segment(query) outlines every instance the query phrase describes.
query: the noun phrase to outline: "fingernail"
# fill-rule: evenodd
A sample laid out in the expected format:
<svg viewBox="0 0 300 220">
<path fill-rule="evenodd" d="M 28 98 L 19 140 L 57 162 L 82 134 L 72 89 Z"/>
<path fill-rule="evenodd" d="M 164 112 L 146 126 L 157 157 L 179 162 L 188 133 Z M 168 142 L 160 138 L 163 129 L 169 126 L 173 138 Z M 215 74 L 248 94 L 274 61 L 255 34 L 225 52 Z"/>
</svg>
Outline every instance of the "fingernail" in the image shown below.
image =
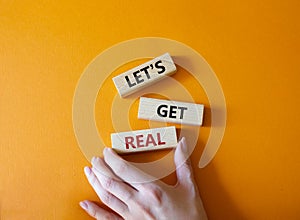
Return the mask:
<svg viewBox="0 0 300 220">
<path fill-rule="evenodd" d="M 88 208 L 88 203 L 87 205 L 86 201 L 81 201 L 79 204 L 81 207 L 82 208 L 85 210 L 89 209 Z"/>
<path fill-rule="evenodd" d="M 109 153 L 107 152 L 113 153 L 113 149 L 111 148 L 105 147 L 104 149 L 104 153 Z"/>
<path fill-rule="evenodd" d="M 94 156 L 91 161 L 92 165 L 96 164 L 97 163 L 99 158 Z"/>
<path fill-rule="evenodd" d="M 84 171 L 87 177 L 88 176 L 91 174 L 91 169 L 89 167 L 85 167 L 84 170 Z"/>
<path fill-rule="evenodd" d="M 106 147 L 105 146 L 105 150 L 108 151 L 112 151 L 112 148 Z"/>
<path fill-rule="evenodd" d="M 103 151 L 104 153 L 108 151 L 109 148 L 105 147 Z"/>
</svg>

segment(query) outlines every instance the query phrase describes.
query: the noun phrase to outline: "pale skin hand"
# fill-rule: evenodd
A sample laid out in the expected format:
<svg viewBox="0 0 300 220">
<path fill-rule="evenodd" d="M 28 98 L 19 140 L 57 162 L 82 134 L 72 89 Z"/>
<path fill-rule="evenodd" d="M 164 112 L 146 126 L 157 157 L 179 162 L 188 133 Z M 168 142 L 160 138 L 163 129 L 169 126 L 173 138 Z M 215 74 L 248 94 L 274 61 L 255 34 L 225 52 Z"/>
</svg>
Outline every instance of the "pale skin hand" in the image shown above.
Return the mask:
<svg viewBox="0 0 300 220">
<path fill-rule="evenodd" d="M 97 219 L 130 219 L 134 220 L 147 219 L 157 219 L 180 220 L 184 219 L 191 220 L 208 220 L 205 211 L 193 177 L 192 169 L 189 160 L 186 160 L 187 156 L 187 146 L 184 137 L 178 144 L 175 151 L 174 159 L 178 183 L 174 186 L 168 185 L 158 180 L 153 182 L 147 181 L 148 175 L 134 167 L 116 154 L 112 149 L 106 148 L 104 151 L 104 158 L 94 157 L 92 160 L 92 168 L 86 167 L 84 170 L 88 180 L 91 185 L 103 203 L 120 215 L 108 211 L 101 208 L 93 202 L 87 200 L 80 202 L 80 205 L 88 214 Z"/>
</svg>

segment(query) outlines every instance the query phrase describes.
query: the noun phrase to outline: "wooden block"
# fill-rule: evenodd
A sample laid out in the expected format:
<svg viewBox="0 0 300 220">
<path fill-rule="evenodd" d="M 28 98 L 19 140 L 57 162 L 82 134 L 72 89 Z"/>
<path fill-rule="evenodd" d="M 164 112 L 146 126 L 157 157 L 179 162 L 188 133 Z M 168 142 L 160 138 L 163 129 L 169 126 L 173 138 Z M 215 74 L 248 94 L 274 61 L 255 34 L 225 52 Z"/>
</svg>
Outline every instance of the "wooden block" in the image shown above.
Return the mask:
<svg viewBox="0 0 300 220">
<path fill-rule="evenodd" d="M 126 153 L 146 151 L 163 149 L 176 147 L 177 143 L 177 139 L 175 125 L 170 127 L 164 127 L 152 129 L 140 130 L 126 132 L 116 133 L 112 133 L 111 136 L 112 148 L 116 150 L 116 152 L 121 153 Z"/>
<path fill-rule="evenodd" d="M 159 99 L 141 97 L 139 102 L 138 119 L 145 119 L 157 121 L 169 122 L 183 124 L 199 126 L 202 125 L 204 108 L 204 105 L 200 104 L 188 103 L 184 102 L 170 101 Z"/>
<path fill-rule="evenodd" d="M 113 81 L 121 97 L 124 97 L 131 94 L 164 78 L 167 76 L 172 74 L 176 72 L 176 67 L 171 57 L 168 53 L 164 54 L 136 67 L 125 72 L 113 78 Z"/>
</svg>

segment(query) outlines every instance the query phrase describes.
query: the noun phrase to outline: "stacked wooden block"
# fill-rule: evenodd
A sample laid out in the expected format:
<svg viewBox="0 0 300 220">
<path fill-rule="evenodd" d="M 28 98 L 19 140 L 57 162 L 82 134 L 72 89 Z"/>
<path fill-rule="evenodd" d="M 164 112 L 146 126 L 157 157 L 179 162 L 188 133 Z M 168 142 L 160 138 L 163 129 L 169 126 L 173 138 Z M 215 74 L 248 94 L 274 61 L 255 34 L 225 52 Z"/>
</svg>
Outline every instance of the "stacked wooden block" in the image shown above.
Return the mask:
<svg viewBox="0 0 300 220">
<path fill-rule="evenodd" d="M 141 97 L 140 98 L 138 116 L 139 119 L 143 119 L 167 122 L 198 126 L 202 126 L 204 107 L 202 104 L 198 104 L 174 101 Z M 176 71 L 176 67 L 170 55 L 166 53 L 147 62 L 125 72 L 113 78 L 113 81 L 119 94 L 123 98 L 156 82 L 175 73 Z M 176 147 L 177 141 L 176 130 L 174 126 L 168 126 L 170 127 L 165 127 L 150 129 L 124 132 L 111 134 L 112 148 L 121 153 L 125 153 L 155 150 Z"/>
</svg>

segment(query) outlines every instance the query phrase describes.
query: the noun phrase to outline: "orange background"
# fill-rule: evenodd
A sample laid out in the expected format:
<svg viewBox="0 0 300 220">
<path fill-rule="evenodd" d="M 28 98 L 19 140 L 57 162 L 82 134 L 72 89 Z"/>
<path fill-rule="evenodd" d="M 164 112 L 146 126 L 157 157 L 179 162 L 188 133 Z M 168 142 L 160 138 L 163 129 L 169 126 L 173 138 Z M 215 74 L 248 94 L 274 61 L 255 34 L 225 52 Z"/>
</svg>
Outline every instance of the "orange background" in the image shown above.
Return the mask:
<svg viewBox="0 0 300 220">
<path fill-rule="evenodd" d="M 15 219 L 90 219 L 78 206 L 79 201 L 85 199 L 97 200 L 96 195 L 86 181 L 82 170 L 84 166 L 89 164 L 77 145 L 72 126 L 72 100 L 76 85 L 84 69 L 92 59 L 105 49 L 117 43 L 134 38 L 154 36 L 169 38 L 185 43 L 203 55 L 218 76 L 226 98 L 228 116 L 225 134 L 222 144 L 214 160 L 204 169 L 197 168 L 201 152 L 196 149 L 192 156 L 192 160 L 196 177 L 207 213 L 210 219 L 299 219 L 300 190 L 299 186 L 300 174 L 300 147 L 298 141 L 300 121 L 299 60 L 300 45 L 299 14 L 299 1 L 187 1 L 155 1 L 119 1 L 35 1 L 0 1 L 0 203 L 0 220 Z"/>
</svg>

